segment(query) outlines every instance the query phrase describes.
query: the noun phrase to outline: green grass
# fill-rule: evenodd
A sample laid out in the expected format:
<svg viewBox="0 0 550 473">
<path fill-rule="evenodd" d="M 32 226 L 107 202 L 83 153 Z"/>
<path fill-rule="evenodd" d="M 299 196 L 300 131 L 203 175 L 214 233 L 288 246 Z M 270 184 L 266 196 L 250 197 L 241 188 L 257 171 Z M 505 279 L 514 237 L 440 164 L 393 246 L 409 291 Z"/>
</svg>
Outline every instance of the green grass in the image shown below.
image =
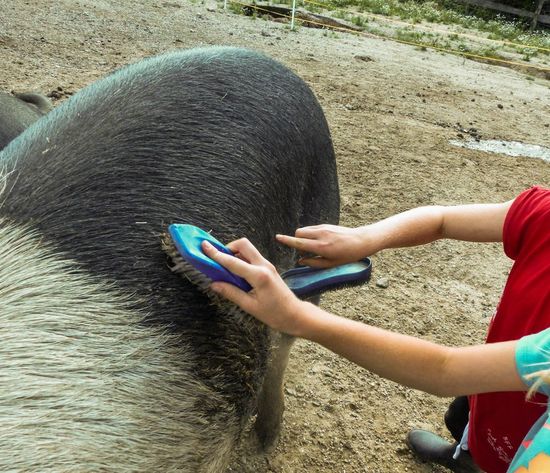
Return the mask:
<svg viewBox="0 0 550 473">
<path fill-rule="evenodd" d="M 462 54 L 479 56 L 496 59 L 507 59 L 499 50 L 499 46 L 483 46 L 475 45 L 463 40 L 460 36 L 456 35 L 443 36 L 441 35 L 414 29 L 413 27 L 397 29 L 390 33 L 383 31 L 378 27 L 366 24 L 364 28 L 367 32 L 380 36 L 389 37 L 402 42 L 416 44 L 418 50 L 425 51 L 429 48 L 434 48 Z M 531 49 L 528 54 L 522 55 L 527 61 L 536 54 L 536 50 Z"/>
<path fill-rule="evenodd" d="M 472 55 L 498 59 L 509 59 L 510 52 L 518 54 L 518 59 L 528 62 L 536 57 L 538 62 L 545 64 L 550 56 L 550 30 L 529 32 L 526 24 L 519 21 L 511 21 L 498 14 L 477 8 L 468 7 L 449 0 L 314 0 L 317 4 L 311 4 L 304 0 L 298 2 L 298 6 L 318 14 L 329 9 L 333 17 L 345 20 L 367 32 L 381 37 L 392 38 L 398 41 L 415 44 L 417 49 L 424 51 L 430 48 L 445 50 L 457 54 Z M 467 32 L 473 35 L 517 44 L 490 44 L 486 42 L 471 40 L 457 32 L 430 32 L 413 26 L 425 22 L 461 26 L 471 31 Z M 373 13 L 403 20 L 412 26 L 395 26 L 367 15 Z M 236 13 L 243 13 L 240 5 L 229 3 L 229 8 Z M 325 30 L 322 35 L 334 38 L 340 37 L 336 32 Z M 292 0 L 282 0 L 282 3 L 292 5 Z M 262 15 L 256 12 L 252 18 Z M 298 19 L 295 26 L 300 27 Z M 537 49 L 545 47 L 548 51 Z"/>
<path fill-rule="evenodd" d="M 508 20 L 501 15 L 493 12 L 477 8 L 468 7 L 449 0 L 430 1 L 414 0 L 325 0 L 319 3 L 327 4 L 327 8 L 334 10 L 340 10 L 339 16 L 343 17 L 341 11 L 367 12 L 394 17 L 413 23 L 425 22 L 461 26 L 465 28 L 477 30 L 486 33 L 490 39 L 515 42 L 529 46 L 541 47 L 550 49 L 550 32 L 544 30 L 529 32 L 526 23 L 519 20 L 514 21 Z M 307 9 L 311 6 L 306 0 L 304 4 Z M 547 50 L 546 54 L 550 54 Z"/>
<path fill-rule="evenodd" d="M 352 16 L 351 21 L 351 23 L 355 25 L 356 26 L 364 28 L 367 24 L 368 23 L 368 19 L 364 16 L 358 15 L 356 16 Z"/>
</svg>

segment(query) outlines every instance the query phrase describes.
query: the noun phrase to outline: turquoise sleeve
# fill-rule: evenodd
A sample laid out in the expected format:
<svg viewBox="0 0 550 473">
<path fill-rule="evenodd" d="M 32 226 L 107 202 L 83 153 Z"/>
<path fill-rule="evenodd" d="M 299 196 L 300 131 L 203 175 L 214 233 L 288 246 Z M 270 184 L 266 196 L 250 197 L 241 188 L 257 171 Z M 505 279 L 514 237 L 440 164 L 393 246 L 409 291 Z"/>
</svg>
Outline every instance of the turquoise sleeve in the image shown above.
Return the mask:
<svg viewBox="0 0 550 473">
<path fill-rule="evenodd" d="M 538 372 L 542 370 L 550 370 L 550 328 L 541 332 L 521 338 L 518 342 L 515 358 L 518 372 L 525 384 L 530 388 L 536 381 L 536 377 L 529 379 L 526 378 L 527 375 Z M 546 395 L 550 395 L 550 384 L 546 383 L 538 387 L 538 391 Z"/>
</svg>

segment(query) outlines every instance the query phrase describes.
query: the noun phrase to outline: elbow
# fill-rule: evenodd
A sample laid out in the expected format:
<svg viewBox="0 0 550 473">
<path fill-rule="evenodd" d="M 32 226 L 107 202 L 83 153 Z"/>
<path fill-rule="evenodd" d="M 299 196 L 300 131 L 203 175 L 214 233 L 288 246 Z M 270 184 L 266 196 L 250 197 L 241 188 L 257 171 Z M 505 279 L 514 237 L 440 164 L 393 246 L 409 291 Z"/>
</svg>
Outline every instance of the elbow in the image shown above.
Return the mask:
<svg viewBox="0 0 550 473">
<path fill-rule="evenodd" d="M 469 380 L 464 378 L 464 373 L 461 372 L 457 363 L 457 349 L 450 347 L 445 347 L 441 354 L 441 359 L 438 365 L 436 375 L 432 384 L 428 392 L 433 395 L 444 398 L 462 396 L 470 393 L 466 387 Z"/>
<path fill-rule="evenodd" d="M 422 227 L 426 241 L 434 241 L 443 238 L 446 232 L 445 225 L 445 206 L 437 205 L 430 205 L 416 208 L 412 210 L 415 216 L 415 222 Z"/>
<path fill-rule="evenodd" d="M 448 397 L 453 397 L 464 393 L 459 392 L 461 383 L 456 373 L 455 352 L 455 348 L 434 344 L 430 344 L 431 349 L 426 349 L 424 360 L 421 359 L 417 360 L 424 368 L 420 371 L 416 371 L 415 379 L 408 378 L 409 386 L 422 391 L 428 394 L 443 398 Z"/>
<path fill-rule="evenodd" d="M 445 206 L 432 206 L 431 208 L 435 222 L 436 222 L 435 227 L 435 239 L 441 239 L 446 237 L 445 212 Z"/>
</svg>

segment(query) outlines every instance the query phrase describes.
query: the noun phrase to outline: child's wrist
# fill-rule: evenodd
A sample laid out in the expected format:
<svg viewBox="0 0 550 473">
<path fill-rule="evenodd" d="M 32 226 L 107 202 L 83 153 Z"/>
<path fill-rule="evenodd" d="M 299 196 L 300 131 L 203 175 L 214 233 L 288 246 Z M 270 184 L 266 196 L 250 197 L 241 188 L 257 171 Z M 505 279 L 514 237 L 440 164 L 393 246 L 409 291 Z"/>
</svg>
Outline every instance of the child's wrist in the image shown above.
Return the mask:
<svg viewBox="0 0 550 473">
<path fill-rule="evenodd" d="M 294 325 L 292 329 L 292 335 L 302 338 L 310 339 L 312 335 L 316 330 L 317 323 L 321 314 L 324 312 L 318 306 L 306 301 L 299 300 L 299 302 L 293 307 L 293 313 Z"/>
<path fill-rule="evenodd" d="M 360 257 L 370 256 L 374 254 L 383 249 L 381 242 L 384 241 L 380 238 L 378 238 L 378 233 L 375 228 L 373 229 L 372 225 L 362 226 L 356 229 L 358 230 L 357 234 L 359 241 L 359 249 Z"/>
</svg>

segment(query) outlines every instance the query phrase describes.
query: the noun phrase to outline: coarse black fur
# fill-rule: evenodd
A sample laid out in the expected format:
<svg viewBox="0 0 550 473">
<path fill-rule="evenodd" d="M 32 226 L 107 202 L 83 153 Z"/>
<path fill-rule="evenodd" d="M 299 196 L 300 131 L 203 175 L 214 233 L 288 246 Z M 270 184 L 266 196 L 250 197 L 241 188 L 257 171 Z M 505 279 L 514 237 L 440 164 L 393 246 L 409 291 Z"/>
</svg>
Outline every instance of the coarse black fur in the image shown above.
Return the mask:
<svg viewBox="0 0 550 473">
<path fill-rule="evenodd" d="M 280 271 L 292 267 L 296 258 L 293 252 L 274 242 L 275 233 L 291 233 L 299 226 L 338 221 L 339 199 L 334 155 L 327 123 L 314 95 L 302 80 L 284 66 L 256 52 L 232 48 L 209 48 L 172 53 L 145 60 L 112 74 L 71 97 L 13 141 L 0 153 L 0 161 L 5 169 L 5 188 L 0 209 L 0 218 L 15 225 L 23 225 L 39 235 L 42 243 L 69 260 L 93 279 L 110 284 L 129 299 L 129 307 L 138 315 L 144 329 L 163 329 L 185 347 L 192 364 L 191 373 L 223 404 L 197 392 L 194 407 L 205 420 L 223 408 L 235 415 L 239 429 L 256 409 L 266 375 L 272 341 L 269 329 L 248 317 L 232 317 L 215 307 L 195 287 L 170 271 L 159 239 L 169 223 L 189 223 L 213 232 L 224 242 L 246 235 Z M 178 390 L 178 380 L 158 380 L 171 384 Z M 276 429 L 278 421 L 268 420 Z M 159 426 L 165 421 L 159 414 Z M 82 471 L 77 464 L 72 471 Z"/>
</svg>

